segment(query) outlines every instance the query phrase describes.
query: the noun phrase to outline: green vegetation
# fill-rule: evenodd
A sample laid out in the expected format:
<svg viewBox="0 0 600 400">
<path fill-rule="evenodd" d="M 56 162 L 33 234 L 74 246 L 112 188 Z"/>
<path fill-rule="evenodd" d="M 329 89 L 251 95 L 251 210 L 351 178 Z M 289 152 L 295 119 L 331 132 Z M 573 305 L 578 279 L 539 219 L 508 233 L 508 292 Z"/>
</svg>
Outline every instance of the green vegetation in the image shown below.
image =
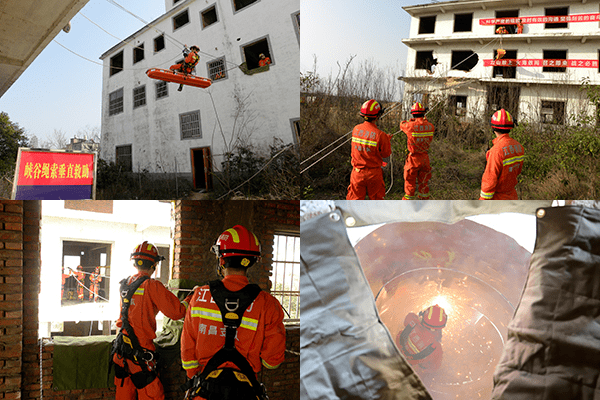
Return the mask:
<svg viewBox="0 0 600 400">
<path fill-rule="evenodd" d="M 29 147 L 29 140 L 26 135 L 24 129 L 18 126 L 18 124 L 11 122 L 7 113 L 1 111 L 0 116 L 0 198 L 11 198 L 12 182 L 14 178 L 14 171 L 19 147 Z"/>
</svg>

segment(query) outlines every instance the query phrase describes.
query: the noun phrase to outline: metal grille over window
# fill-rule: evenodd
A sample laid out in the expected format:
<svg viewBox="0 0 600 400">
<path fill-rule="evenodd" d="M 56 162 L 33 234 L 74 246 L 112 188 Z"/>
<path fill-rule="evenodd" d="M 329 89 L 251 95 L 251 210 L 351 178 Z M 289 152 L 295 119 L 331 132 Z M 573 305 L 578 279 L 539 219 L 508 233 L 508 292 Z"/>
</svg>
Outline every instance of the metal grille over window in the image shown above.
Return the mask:
<svg viewBox="0 0 600 400">
<path fill-rule="evenodd" d="M 193 138 L 200 138 L 202 137 L 200 125 L 200 111 L 194 111 L 184 114 L 180 114 L 180 121 L 181 133 L 182 139 Z"/>
<path fill-rule="evenodd" d="M 225 62 L 224 58 L 219 58 L 219 59 L 212 61 L 208 63 L 208 68 L 210 79 L 214 81 L 221 79 L 226 78 Z"/>
<path fill-rule="evenodd" d="M 136 108 L 142 106 L 146 104 L 146 98 L 145 85 L 141 86 L 133 89 L 134 104 L 133 107 Z"/>
<path fill-rule="evenodd" d="M 278 299 L 287 312 L 285 316 L 284 323 L 299 323 L 299 299 L 300 291 L 299 287 L 300 267 L 300 238 L 295 236 L 283 235 L 274 235 L 273 260 L 273 264 L 272 287 L 271 294 Z"/>
<path fill-rule="evenodd" d="M 157 82 L 156 83 L 156 97 L 157 99 L 161 98 L 169 96 L 168 95 L 168 89 L 167 82 L 161 81 Z"/>
<path fill-rule="evenodd" d="M 114 115 L 123 112 L 123 88 L 121 88 L 109 94 L 109 115 Z"/>
</svg>

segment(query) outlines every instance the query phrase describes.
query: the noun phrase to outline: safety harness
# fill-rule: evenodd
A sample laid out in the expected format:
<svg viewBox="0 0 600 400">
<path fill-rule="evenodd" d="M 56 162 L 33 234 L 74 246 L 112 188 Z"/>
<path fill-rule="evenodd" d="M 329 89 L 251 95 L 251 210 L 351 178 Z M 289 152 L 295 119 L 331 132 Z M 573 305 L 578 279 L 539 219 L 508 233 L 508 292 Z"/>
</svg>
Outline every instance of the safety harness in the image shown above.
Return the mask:
<svg viewBox="0 0 600 400">
<path fill-rule="evenodd" d="M 141 346 L 132 326 L 129 322 L 128 315 L 132 297 L 141 284 L 150 278 L 147 276 L 142 276 L 129 285 L 127 283 L 128 278 L 124 279 L 120 282 L 120 292 L 122 299 L 122 306 L 121 310 L 122 326 L 113 344 L 111 355 L 111 361 L 115 353 L 122 358 L 130 360 L 141 367 L 141 371 L 131 375 L 126 362 L 123 368 L 114 362 L 116 378 L 122 379 L 121 385 L 123 385 L 125 378 L 130 377 L 137 389 L 142 389 L 153 381 L 157 377 L 156 368 L 156 353 Z"/>
<path fill-rule="evenodd" d="M 399 340 L 401 346 L 404 354 L 407 359 L 412 360 L 421 360 L 432 354 L 435 349 L 433 348 L 433 344 L 428 345 L 425 349 L 420 352 L 414 354 L 410 354 L 406 348 L 406 344 L 409 338 L 410 333 L 412 332 L 415 327 L 414 323 L 409 323 L 404 329 L 401 334 Z"/>
<path fill-rule="evenodd" d="M 257 284 L 250 284 L 236 292 L 229 291 L 219 279 L 209 282 L 210 292 L 221 313 L 223 322 L 226 329 L 225 344 L 207 363 L 203 371 L 195 376 L 180 388 L 184 391 L 191 389 L 188 393 L 189 399 L 199 396 L 209 400 L 269 400 L 264 385 L 257 380 L 254 372 L 248 361 L 235 347 L 235 340 L 237 329 L 240 325 L 245 311 L 257 297 L 261 290 Z M 226 362 L 232 362 L 239 369 L 229 368 L 218 368 Z"/>
</svg>

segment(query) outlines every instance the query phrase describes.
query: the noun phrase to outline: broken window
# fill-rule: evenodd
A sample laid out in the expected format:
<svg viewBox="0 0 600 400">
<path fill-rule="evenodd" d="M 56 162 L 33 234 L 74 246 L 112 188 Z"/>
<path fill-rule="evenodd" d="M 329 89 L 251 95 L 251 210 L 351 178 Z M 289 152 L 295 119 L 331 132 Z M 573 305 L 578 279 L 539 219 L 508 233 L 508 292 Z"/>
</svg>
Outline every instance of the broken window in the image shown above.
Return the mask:
<svg viewBox="0 0 600 400">
<path fill-rule="evenodd" d="M 144 105 L 146 104 L 146 98 L 145 85 L 143 85 L 133 89 L 133 97 L 134 101 L 133 106 L 134 109 Z"/>
<path fill-rule="evenodd" d="M 568 14 L 568 7 L 561 7 L 557 8 L 546 8 L 545 11 L 545 15 L 548 16 L 567 16 Z M 567 28 L 569 23 L 565 22 L 560 22 L 562 23 L 545 23 L 545 28 L 548 29 L 563 28 Z"/>
<path fill-rule="evenodd" d="M 174 31 L 187 24 L 190 23 L 188 10 L 187 9 L 173 17 L 173 29 Z"/>
<path fill-rule="evenodd" d="M 300 12 L 295 12 L 297 13 L 292 14 L 293 24 L 295 31 L 297 35 L 298 41 L 300 41 Z"/>
<path fill-rule="evenodd" d="M 243 46 L 243 50 L 244 56 L 248 70 L 254 69 L 259 67 L 260 54 L 264 54 L 265 57 L 271 59 L 271 64 L 275 62 L 270 52 L 268 40 L 264 38 L 247 45 Z"/>
<path fill-rule="evenodd" d="M 430 71 L 428 72 L 433 72 L 433 66 L 437 64 L 437 59 L 433 59 L 433 51 L 417 51 L 416 56 L 415 69 L 424 69 Z"/>
<path fill-rule="evenodd" d="M 109 75 L 111 76 L 123 70 L 123 51 L 122 51 L 110 58 L 110 73 Z"/>
<path fill-rule="evenodd" d="M 435 29 L 436 16 L 434 15 L 435 16 L 422 17 L 420 18 L 418 35 L 419 34 L 433 34 Z"/>
<path fill-rule="evenodd" d="M 116 164 L 123 167 L 123 171 L 132 172 L 132 145 L 123 145 L 121 146 L 116 146 Z"/>
<path fill-rule="evenodd" d="M 109 116 L 111 116 L 123 112 L 123 88 L 121 88 L 115 91 L 114 91 L 109 94 Z"/>
<path fill-rule="evenodd" d="M 543 50 L 543 56 L 544 60 L 548 60 L 549 61 L 544 61 L 543 72 L 566 72 L 566 67 L 556 67 L 557 63 L 556 60 L 565 60 L 566 62 L 567 56 L 567 50 Z"/>
<path fill-rule="evenodd" d="M 516 86 L 502 85 L 492 85 L 488 88 L 487 95 L 488 116 L 490 119 L 493 113 L 503 108 L 507 111 L 516 119 L 518 118 L 518 106 L 520 102 L 520 87 Z"/>
<path fill-rule="evenodd" d="M 111 244 L 103 243 L 69 241 L 63 240 L 62 265 L 61 306 L 70 306 L 86 302 L 105 302 L 109 301 L 110 273 Z"/>
<path fill-rule="evenodd" d="M 181 139 L 202 138 L 202 135 L 200 121 L 200 111 L 194 111 L 192 112 L 184 113 L 179 115 L 180 123 Z"/>
<path fill-rule="evenodd" d="M 546 101 L 542 100 L 541 105 L 541 119 L 542 123 L 548 124 L 563 125 L 565 122 L 565 103 L 556 101 Z"/>
<path fill-rule="evenodd" d="M 296 144 L 300 143 L 300 120 L 298 119 L 292 119 L 291 121 L 293 134 L 294 140 Z"/>
<path fill-rule="evenodd" d="M 144 43 L 142 43 L 142 44 L 134 48 L 133 53 L 133 64 L 134 64 L 144 59 Z"/>
<path fill-rule="evenodd" d="M 250 5 L 254 3 L 259 0 L 233 0 L 234 6 L 234 10 L 237 11 Z"/>
<path fill-rule="evenodd" d="M 160 35 L 154 39 L 154 52 L 156 53 L 165 48 L 165 44 L 164 35 Z"/>
<path fill-rule="evenodd" d="M 500 77 L 503 78 L 508 78 L 512 79 L 516 78 L 516 63 L 511 66 L 493 66 L 493 77 L 496 78 Z M 517 50 L 506 50 L 506 53 L 502 59 L 509 60 L 517 60 Z M 497 50 L 494 50 L 494 60 L 497 56 Z"/>
<path fill-rule="evenodd" d="M 451 69 L 465 71 L 469 71 L 475 67 L 479 60 L 478 55 L 471 50 L 465 51 L 452 51 L 451 65 L 452 65 Z"/>
<path fill-rule="evenodd" d="M 467 13 L 465 14 L 455 14 L 454 23 L 454 32 L 470 32 L 472 29 L 472 24 L 473 14 L 471 13 Z"/>
<path fill-rule="evenodd" d="M 158 81 L 155 83 L 156 87 L 156 99 L 158 99 L 163 98 L 168 96 L 168 89 L 167 82 L 163 81 Z"/>
<path fill-rule="evenodd" d="M 215 5 L 213 5 L 213 6 L 201 12 L 202 27 L 204 28 L 218 22 L 217 14 Z"/>
<path fill-rule="evenodd" d="M 453 115 L 458 116 L 462 116 L 466 115 L 467 107 L 466 108 L 467 102 L 467 96 L 451 95 L 449 98 L 450 105 Z"/>
<path fill-rule="evenodd" d="M 221 58 L 207 62 L 207 69 L 209 73 L 209 76 L 211 80 L 215 81 L 226 78 L 225 59 L 226 58 L 222 57 Z"/>
<path fill-rule="evenodd" d="M 519 16 L 519 10 L 507 10 L 503 11 L 496 11 L 496 18 L 515 18 Z M 504 27 L 509 34 L 515 34 L 517 29 L 517 25 L 515 24 L 508 24 L 504 25 L 495 25 L 495 34 L 499 34 L 497 30 L 501 27 Z"/>
</svg>

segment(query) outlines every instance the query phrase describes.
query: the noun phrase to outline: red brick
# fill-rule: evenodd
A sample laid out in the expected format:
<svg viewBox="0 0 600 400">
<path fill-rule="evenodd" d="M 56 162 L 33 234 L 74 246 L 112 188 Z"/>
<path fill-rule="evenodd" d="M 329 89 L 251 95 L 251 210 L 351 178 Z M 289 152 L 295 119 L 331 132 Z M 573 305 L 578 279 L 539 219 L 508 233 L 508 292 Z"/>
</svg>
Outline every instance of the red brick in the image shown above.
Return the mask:
<svg viewBox="0 0 600 400">
<path fill-rule="evenodd" d="M 22 231 L 23 227 L 24 226 L 20 223 L 4 223 L 4 229 L 10 231 Z"/>
<path fill-rule="evenodd" d="M 22 204 L 18 204 L 14 203 L 15 204 L 6 204 L 4 208 L 4 211 L 8 213 L 22 213 L 23 211 L 23 209 Z"/>
<path fill-rule="evenodd" d="M 5 261 L 5 265 L 8 267 L 22 267 L 23 265 L 23 260 L 21 259 L 11 259 Z"/>
</svg>

